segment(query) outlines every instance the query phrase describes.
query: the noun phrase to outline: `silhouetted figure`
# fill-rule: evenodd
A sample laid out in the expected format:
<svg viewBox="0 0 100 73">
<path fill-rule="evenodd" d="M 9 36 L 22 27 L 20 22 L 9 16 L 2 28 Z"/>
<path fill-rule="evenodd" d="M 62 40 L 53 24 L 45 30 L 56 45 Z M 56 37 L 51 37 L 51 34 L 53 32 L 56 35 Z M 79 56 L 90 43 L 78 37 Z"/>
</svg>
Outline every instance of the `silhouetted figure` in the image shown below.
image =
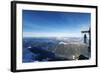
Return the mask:
<svg viewBox="0 0 100 73">
<path fill-rule="evenodd" d="M 87 36 L 88 35 L 84 34 L 84 43 L 87 43 Z"/>
</svg>

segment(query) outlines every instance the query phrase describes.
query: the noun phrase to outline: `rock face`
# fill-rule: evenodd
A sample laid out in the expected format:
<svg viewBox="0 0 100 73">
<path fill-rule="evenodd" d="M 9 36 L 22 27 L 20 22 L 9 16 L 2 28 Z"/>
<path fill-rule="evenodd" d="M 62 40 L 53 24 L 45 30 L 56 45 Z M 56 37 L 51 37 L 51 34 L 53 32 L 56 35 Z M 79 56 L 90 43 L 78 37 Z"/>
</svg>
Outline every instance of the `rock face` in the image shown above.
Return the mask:
<svg viewBox="0 0 100 73">
<path fill-rule="evenodd" d="M 82 58 L 80 57 L 84 58 L 80 55 L 88 56 L 88 52 L 89 54 L 88 50 L 88 46 L 84 44 L 78 43 L 71 43 L 67 44 L 60 44 L 56 46 L 55 50 L 55 54 L 60 57 L 71 59 L 78 59 L 78 57 Z"/>
<path fill-rule="evenodd" d="M 90 58 L 83 56 L 85 55 L 80 55 L 78 59 L 79 60 L 85 60 Z"/>
</svg>

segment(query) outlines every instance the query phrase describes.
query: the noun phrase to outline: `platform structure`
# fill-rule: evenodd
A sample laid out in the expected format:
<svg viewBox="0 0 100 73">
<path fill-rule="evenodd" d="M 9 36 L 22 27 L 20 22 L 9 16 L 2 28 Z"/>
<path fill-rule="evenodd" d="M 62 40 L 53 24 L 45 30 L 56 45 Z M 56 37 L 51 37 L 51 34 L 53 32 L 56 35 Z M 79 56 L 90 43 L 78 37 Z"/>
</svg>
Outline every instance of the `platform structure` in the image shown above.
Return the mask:
<svg viewBox="0 0 100 73">
<path fill-rule="evenodd" d="M 84 34 L 84 43 L 87 44 L 87 37 L 86 33 L 88 33 L 89 37 L 89 39 L 88 43 L 89 41 L 88 52 L 91 53 L 91 28 L 89 28 L 89 30 L 82 31 L 80 32 Z"/>
</svg>

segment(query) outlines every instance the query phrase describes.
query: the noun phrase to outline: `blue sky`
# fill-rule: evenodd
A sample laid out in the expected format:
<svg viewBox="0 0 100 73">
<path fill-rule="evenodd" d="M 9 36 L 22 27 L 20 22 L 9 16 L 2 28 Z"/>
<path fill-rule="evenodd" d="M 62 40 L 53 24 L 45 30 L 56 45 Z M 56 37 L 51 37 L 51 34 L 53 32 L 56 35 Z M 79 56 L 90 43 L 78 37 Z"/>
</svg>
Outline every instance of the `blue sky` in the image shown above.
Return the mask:
<svg viewBox="0 0 100 73">
<path fill-rule="evenodd" d="M 23 10 L 22 23 L 23 21 L 22 25 L 23 23 L 23 36 L 26 37 L 80 37 L 81 35 L 81 30 L 84 30 L 84 28 L 88 28 L 90 25 L 91 24 L 90 21 L 91 16 L 90 13 L 83 13 L 67 12 L 61 12 L 45 11 L 39 11 L 27 10 Z"/>
</svg>

